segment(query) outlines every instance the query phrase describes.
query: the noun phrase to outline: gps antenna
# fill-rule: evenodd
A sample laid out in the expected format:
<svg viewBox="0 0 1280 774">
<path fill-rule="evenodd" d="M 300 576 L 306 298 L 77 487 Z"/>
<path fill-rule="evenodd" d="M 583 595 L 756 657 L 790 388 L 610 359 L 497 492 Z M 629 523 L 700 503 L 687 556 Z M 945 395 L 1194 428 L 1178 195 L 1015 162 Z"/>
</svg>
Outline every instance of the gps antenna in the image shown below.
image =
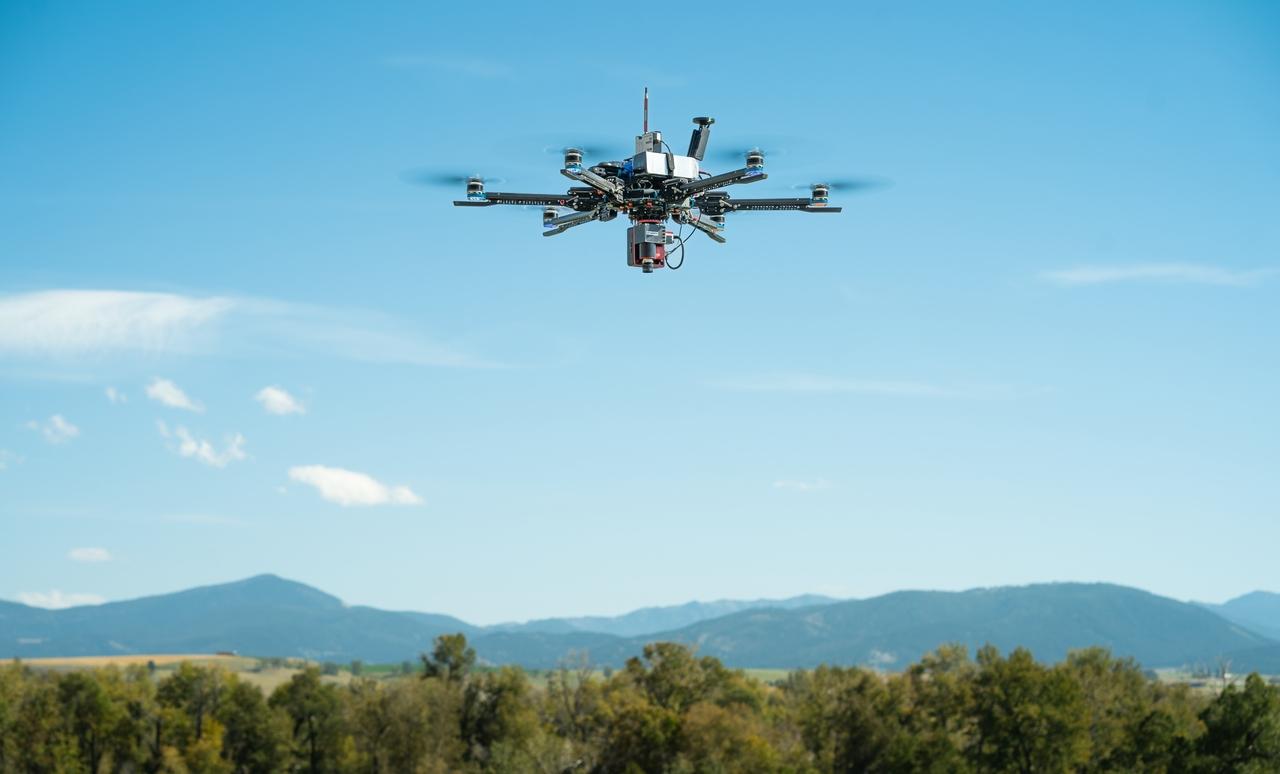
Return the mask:
<svg viewBox="0 0 1280 774">
<path fill-rule="evenodd" d="M 648 91 L 647 86 L 644 89 L 644 110 L 643 129 L 643 133 L 648 134 L 648 118 L 649 110 Z"/>
</svg>

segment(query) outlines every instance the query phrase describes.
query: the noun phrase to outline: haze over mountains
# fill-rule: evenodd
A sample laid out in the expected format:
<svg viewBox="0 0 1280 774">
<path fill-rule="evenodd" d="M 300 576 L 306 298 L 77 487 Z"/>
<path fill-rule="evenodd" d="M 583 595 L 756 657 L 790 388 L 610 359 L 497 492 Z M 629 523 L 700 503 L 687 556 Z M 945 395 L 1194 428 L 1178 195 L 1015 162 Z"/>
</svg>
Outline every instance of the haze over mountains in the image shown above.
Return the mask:
<svg viewBox="0 0 1280 774">
<path fill-rule="evenodd" d="M 1271 638 L 1280 640 L 1280 594 L 1263 591 L 1253 591 L 1218 605 L 1201 602 L 1202 606 L 1217 613 L 1223 617 Z"/>
<path fill-rule="evenodd" d="M 835 600 L 815 595 L 782 600 L 722 601 L 638 610 L 619 617 L 562 618 L 480 627 L 450 616 L 350 606 L 317 589 L 269 574 L 236 582 L 103 605 L 51 610 L 0 601 L 0 658 L 140 653 L 193 653 L 231 650 L 253 656 L 295 656 L 334 661 L 396 662 L 413 659 L 443 633 L 464 632 L 484 661 L 550 669 L 571 653 L 586 653 L 596 664 L 617 666 L 655 639 L 685 642 L 736 667 L 811 667 L 822 663 L 899 668 L 944 643 L 961 642 L 973 650 L 989 642 L 1004 651 L 1024 645 L 1043 661 L 1057 661 L 1072 649 L 1099 645 L 1151 667 L 1213 664 L 1228 657 L 1234 671 L 1280 672 L 1280 595 L 1256 591 L 1218 606 L 1187 603 L 1116 585 L 1060 583 L 951 592 L 902 591 L 862 600 Z"/>
</svg>

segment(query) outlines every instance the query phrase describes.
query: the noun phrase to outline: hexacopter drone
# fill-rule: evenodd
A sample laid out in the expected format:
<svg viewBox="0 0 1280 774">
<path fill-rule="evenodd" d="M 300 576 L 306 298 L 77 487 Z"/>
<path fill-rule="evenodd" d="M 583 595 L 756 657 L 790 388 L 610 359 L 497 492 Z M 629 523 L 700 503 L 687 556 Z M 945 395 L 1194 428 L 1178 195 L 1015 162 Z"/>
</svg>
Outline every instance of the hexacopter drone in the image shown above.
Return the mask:
<svg viewBox="0 0 1280 774">
<path fill-rule="evenodd" d="M 699 168 L 708 146 L 713 117 L 697 117 L 686 155 L 675 155 L 660 133 L 648 128 L 648 92 L 645 88 L 643 133 L 635 138 L 635 155 L 623 161 L 604 161 L 586 168 L 582 148 L 564 148 L 562 175 L 585 185 L 570 187 L 566 194 L 534 194 L 485 191 L 485 180 L 478 176 L 465 177 L 466 199 L 453 202 L 456 206 L 483 207 L 498 205 L 542 206 L 544 236 L 554 236 L 591 221 L 609 221 L 624 213 L 633 223 L 627 230 L 627 264 L 649 273 L 660 267 L 679 268 L 684 261 L 685 224 L 724 244 L 725 215 L 734 211 L 787 210 L 815 213 L 839 213 L 841 208 L 827 205 L 832 183 L 813 183 L 807 198 L 732 199 L 727 192 L 717 190 L 731 185 L 754 183 L 766 179 L 763 151 L 757 148 L 745 151 L 743 168 L 714 175 Z M 669 245 L 680 248 L 680 263 L 668 263 Z M 666 227 L 668 219 L 681 226 L 679 235 Z M 560 207 L 573 211 L 562 215 Z M 862 187 L 859 182 L 845 187 Z"/>
</svg>

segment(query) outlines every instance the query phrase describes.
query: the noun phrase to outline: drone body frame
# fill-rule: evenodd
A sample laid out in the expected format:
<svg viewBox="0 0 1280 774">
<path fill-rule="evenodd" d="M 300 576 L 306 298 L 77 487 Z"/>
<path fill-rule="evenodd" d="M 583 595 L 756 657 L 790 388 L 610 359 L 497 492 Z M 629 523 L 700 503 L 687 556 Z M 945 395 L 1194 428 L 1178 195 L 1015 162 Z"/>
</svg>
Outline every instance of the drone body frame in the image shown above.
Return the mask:
<svg viewBox="0 0 1280 774">
<path fill-rule="evenodd" d="M 612 220 L 624 213 L 633 224 L 628 229 L 628 265 L 649 273 L 660 267 L 680 268 L 668 262 L 670 246 L 679 243 L 682 265 L 685 224 L 724 244 L 725 215 L 732 212 L 782 210 L 816 213 L 839 213 L 842 208 L 828 206 L 829 185 L 821 183 L 812 184 L 809 197 L 785 198 L 734 199 L 723 188 L 766 180 L 763 151 L 754 149 L 744 152 L 744 167 L 714 176 L 700 167 L 708 146 L 713 118 L 696 116 L 687 154 L 675 155 L 660 133 L 648 129 L 648 93 L 645 89 L 644 132 L 635 138 L 635 155 L 622 161 L 607 161 L 585 167 L 581 148 L 565 148 L 562 175 L 579 184 L 563 194 L 486 192 L 483 178 L 471 177 L 466 180 L 466 199 L 454 201 L 455 206 L 476 207 L 515 205 L 543 207 L 544 236 L 554 236 L 586 223 Z M 666 228 L 668 219 L 681 226 L 681 236 Z M 561 215 L 560 208 L 572 211 Z"/>
</svg>

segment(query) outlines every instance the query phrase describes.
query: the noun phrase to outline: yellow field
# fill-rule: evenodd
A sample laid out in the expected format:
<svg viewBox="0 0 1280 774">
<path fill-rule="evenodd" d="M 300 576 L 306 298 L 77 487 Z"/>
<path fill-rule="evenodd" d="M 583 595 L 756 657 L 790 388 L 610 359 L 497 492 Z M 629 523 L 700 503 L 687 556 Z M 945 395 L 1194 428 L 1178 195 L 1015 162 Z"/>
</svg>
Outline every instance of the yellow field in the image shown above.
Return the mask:
<svg viewBox="0 0 1280 774">
<path fill-rule="evenodd" d="M 36 668 L 63 669 L 92 668 L 112 666 L 146 665 L 153 661 L 157 667 L 173 666 L 184 661 L 203 666 L 219 665 L 232 672 L 253 665 L 256 660 L 237 656 L 206 654 L 134 654 L 128 655 L 22 659 L 22 663 Z"/>
<path fill-rule="evenodd" d="M 152 661 L 157 669 L 156 678 L 160 679 L 184 662 L 203 667 L 215 666 L 235 674 L 243 681 L 258 686 L 268 695 L 277 687 L 287 682 L 302 669 L 303 662 L 299 660 L 294 664 L 277 667 L 263 667 L 256 658 L 209 654 L 135 654 L 127 655 L 22 659 L 24 665 L 37 669 L 64 671 L 110 667 L 145 666 Z M 343 671 L 336 675 L 327 675 L 321 678 L 325 683 L 344 684 L 351 680 L 350 672 Z"/>
</svg>

